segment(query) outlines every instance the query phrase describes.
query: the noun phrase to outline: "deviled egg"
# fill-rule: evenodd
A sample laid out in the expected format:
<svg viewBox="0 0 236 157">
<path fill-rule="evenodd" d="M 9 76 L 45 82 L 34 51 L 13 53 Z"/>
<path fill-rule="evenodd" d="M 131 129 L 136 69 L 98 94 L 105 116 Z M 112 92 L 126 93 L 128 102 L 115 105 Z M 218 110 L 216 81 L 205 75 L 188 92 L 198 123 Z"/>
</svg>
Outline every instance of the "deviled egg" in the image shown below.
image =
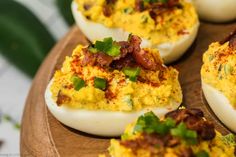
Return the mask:
<svg viewBox="0 0 236 157">
<path fill-rule="evenodd" d="M 109 148 L 110 155 L 113 157 L 231 157 L 235 156 L 235 148 L 236 144 L 234 135 L 230 134 L 223 136 L 215 130 L 213 123 L 210 122 L 204 119 L 202 110 L 197 109 L 180 109 L 166 114 L 165 119 L 160 120 L 153 112 L 149 112 L 139 117 L 135 123 L 129 125 L 126 129 L 120 140 L 112 139 L 111 144 Z"/>
<path fill-rule="evenodd" d="M 202 19 L 213 22 L 226 22 L 231 21 L 236 19 L 236 0 L 192 0 L 194 4 L 201 19 Z"/>
<path fill-rule="evenodd" d="M 214 112 L 223 123 L 229 128 L 236 133 L 236 31 L 230 35 L 225 41 L 212 43 L 208 49 L 205 53 L 203 57 L 203 61 L 204 63 L 201 70 L 202 86 L 203 91 L 206 99 L 208 103 Z"/>
<path fill-rule="evenodd" d="M 74 0 L 72 4 L 72 11 L 77 24 L 90 41 L 100 40 L 106 37 L 113 37 L 115 40 L 120 41 L 126 40 L 130 33 L 140 36 L 142 39 L 141 47 L 157 48 L 165 63 L 170 63 L 178 59 L 192 44 L 197 34 L 199 25 L 198 17 L 194 7 L 190 1 L 186 0 L 167 0 L 163 1 L 159 0 L 90 0 Z"/>
<path fill-rule="evenodd" d="M 121 135 L 124 130 L 126 125 L 145 112 L 152 111 L 160 117 L 169 111 L 176 109 L 182 103 L 182 93 L 178 78 L 178 72 L 174 68 L 165 66 L 156 49 L 140 48 L 141 40 L 138 36 L 130 35 L 128 41 L 123 41 L 117 42 L 110 38 L 106 38 L 101 41 L 97 41 L 89 46 L 78 45 L 74 51 L 71 57 L 66 57 L 61 70 L 56 71 L 46 90 L 45 95 L 46 104 L 51 112 L 59 121 L 68 126 L 87 133 L 104 136 L 116 136 Z"/>
</svg>

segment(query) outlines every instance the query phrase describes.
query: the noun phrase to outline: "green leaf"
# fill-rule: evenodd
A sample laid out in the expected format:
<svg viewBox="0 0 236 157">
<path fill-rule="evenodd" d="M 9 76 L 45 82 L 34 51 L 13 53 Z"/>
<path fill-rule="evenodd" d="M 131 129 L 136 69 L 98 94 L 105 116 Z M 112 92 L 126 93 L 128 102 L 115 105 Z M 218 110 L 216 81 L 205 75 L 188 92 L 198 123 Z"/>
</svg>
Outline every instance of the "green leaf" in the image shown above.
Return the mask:
<svg viewBox="0 0 236 157">
<path fill-rule="evenodd" d="M 74 20 L 71 9 L 71 4 L 73 0 L 56 0 L 57 8 L 58 6 L 59 11 L 66 21 L 68 25 L 72 25 L 74 24 Z"/>
<path fill-rule="evenodd" d="M 20 69 L 31 77 L 33 77 L 41 63 L 49 51 L 55 43 L 55 41 L 52 36 L 45 27 L 34 14 L 22 5 L 14 0 L 1 0 L 0 3 L 0 53 Z"/>
</svg>

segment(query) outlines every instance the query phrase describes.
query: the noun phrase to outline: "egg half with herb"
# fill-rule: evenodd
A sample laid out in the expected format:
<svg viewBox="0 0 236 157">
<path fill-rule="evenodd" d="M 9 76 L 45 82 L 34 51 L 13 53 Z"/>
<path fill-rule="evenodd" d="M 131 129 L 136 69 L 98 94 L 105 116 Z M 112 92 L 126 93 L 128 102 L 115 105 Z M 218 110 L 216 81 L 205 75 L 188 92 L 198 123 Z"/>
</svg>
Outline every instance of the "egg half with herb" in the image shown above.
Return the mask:
<svg viewBox="0 0 236 157">
<path fill-rule="evenodd" d="M 229 128 L 236 133 L 236 31 L 230 35 L 225 41 L 212 43 L 208 49 L 205 53 L 203 57 L 203 61 L 204 63 L 201 70 L 202 86 L 203 91 L 206 99 L 208 103 L 214 112 L 223 123 Z"/>
<path fill-rule="evenodd" d="M 180 109 L 166 114 L 165 119 L 160 120 L 153 112 L 148 112 L 138 118 L 138 120 L 134 123 L 127 126 L 125 133 L 121 136 L 121 140 L 113 139 L 111 140 L 111 144 L 109 148 L 110 155 L 113 157 L 182 157 L 231 157 L 235 156 L 235 148 L 236 144 L 234 135 L 230 134 L 223 136 L 215 130 L 213 123 L 204 119 L 202 110 L 196 109 Z"/>
<path fill-rule="evenodd" d="M 192 44 L 197 34 L 199 23 L 197 14 L 191 2 L 187 0 L 167 0 L 163 1 L 159 0 L 74 0 L 72 4 L 72 11 L 77 24 L 90 41 L 100 40 L 106 37 L 113 37 L 115 40 L 120 41 L 126 40 L 130 33 L 142 37 L 142 47 L 157 48 L 165 63 L 170 63 L 176 60 L 183 55 L 183 54 Z"/>
<path fill-rule="evenodd" d="M 78 45 L 74 51 L 71 57 L 66 57 L 61 70 L 56 71 L 52 79 L 47 88 L 45 95 L 46 104 L 51 112 L 59 121 L 68 126 L 87 133 L 104 136 L 114 136 L 121 135 L 126 125 L 145 112 L 152 111 L 156 114 L 161 117 L 167 112 L 176 109 L 182 101 L 182 93 L 180 85 L 178 81 L 178 72 L 174 68 L 164 66 L 157 50 L 149 49 L 140 47 L 141 40 L 138 36 L 130 35 L 128 41 L 115 41 L 111 38 L 106 38 L 101 41 L 97 41 L 89 46 Z"/>
<path fill-rule="evenodd" d="M 192 0 L 194 4 L 201 19 L 202 19 L 213 22 L 226 22 L 231 21 L 236 19 L 236 0 Z"/>
</svg>

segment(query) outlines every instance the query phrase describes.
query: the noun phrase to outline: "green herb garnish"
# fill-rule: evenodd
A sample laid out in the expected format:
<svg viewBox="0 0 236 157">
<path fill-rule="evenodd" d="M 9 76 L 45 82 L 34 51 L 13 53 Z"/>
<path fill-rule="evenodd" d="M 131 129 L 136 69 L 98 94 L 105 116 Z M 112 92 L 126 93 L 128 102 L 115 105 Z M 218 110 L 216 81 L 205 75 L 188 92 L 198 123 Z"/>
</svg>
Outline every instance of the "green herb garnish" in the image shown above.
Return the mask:
<svg viewBox="0 0 236 157">
<path fill-rule="evenodd" d="M 122 68 L 124 69 L 122 70 L 125 75 L 128 76 L 131 81 L 136 81 L 137 79 L 137 77 L 140 73 L 141 70 L 138 66 L 137 68 L 125 67 L 126 68 Z"/>
<path fill-rule="evenodd" d="M 175 126 L 175 121 L 173 119 L 169 118 L 168 118 L 164 121 L 160 121 L 158 117 L 152 112 L 148 112 L 138 118 L 137 122 L 134 128 L 134 132 L 138 132 L 155 133 L 153 132 L 163 135 L 169 132 L 170 129 Z"/>
<path fill-rule="evenodd" d="M 235 134 L 234 136 L 231 132 L 231 134 L 226 135 L 222 137 L 222 140 L 225 144 L 230 145 L 236 146 L 236 139 Z"/>
<path fill-rule="evenodd" d="M 148 21 L 148 16 L 144 15 L 142 15 L 141 18 L 141 23 L 147 23 Z"/>
<path fill-rule="evenodd" d="M 94 80 L 94 87 L 102 90 L 105 90 L 107 85 L 107 81 L 105 79 L 97 77 L 95 77 Z"/>
<path fill-rule="evenodd" d="M 203 151 L 200 151 L 194 156 L 199 157 L 209 157 L 209 155 L 206 151 L 202 150 Z"/>
<path fill-rule="evenodd" d="M 131 14 L 133 12 L 133 8 L 129 7 L 125 8 L 124 7 L 123 12 L 126 14 Z"/>
<path fill-rule="evenodd" d="M 224 71 L 226 75 L 230 75 L 233 71 L 233 67 L 231 65 L 227 64 L 225 64 L 224 67 Z"/>
<path fill-rule="evenodd" d="M 95 52 L 102 52 L 110 56 L 115 57 L 119 55 L 120 53 L 120 46 L 115 43 L 111 37 L 107 38 L 104 38 L 103 41 L 96 41 L 93 47 L 98 51 Z M 94 52 L 96 51 L 94 50 L 93 50 Z"/>
<path fill-rule="evenodd" d="M 197 140 L 197 135 L 196 131 L 191 130 L 187 129 L 186 125 L 182 122 L 175 128 L 171 129 L 171 131 L 170 131 L 172 136 L 181 137 L 179 138 L 185 139 L 188 144 L 196 144 Z"/>
<path fill-rule="evenodd" d="M 85 81 L 82 79 L 76 76 L 72 76 L 71 79 L 72 82 L 75 90 L 78 91 L 83 87 L 85 87 Z"/>
</svg>

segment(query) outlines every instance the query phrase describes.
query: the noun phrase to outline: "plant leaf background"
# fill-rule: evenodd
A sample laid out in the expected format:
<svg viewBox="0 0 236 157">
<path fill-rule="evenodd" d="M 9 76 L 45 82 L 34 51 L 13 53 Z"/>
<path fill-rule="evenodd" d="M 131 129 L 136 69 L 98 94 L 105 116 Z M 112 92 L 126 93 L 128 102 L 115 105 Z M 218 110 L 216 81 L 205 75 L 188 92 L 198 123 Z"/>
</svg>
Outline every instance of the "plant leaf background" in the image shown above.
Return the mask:
<svg viewBox="0 0 236 157">
<path fill-rule="evenodd" d="M 3 54 L 8 53 L 6 49 L 5 51 L 0 53 L 0 156 L 20 156 L 19 148 L 20 124 L 26 98 L 33 78 L 23 73 L 24 69 L 13 64 L 14 60 L 10 62 Z M 44 25 L 47 30 L 55 40 L 55 42 L 62 38 L 68 31 L 70 26 L 69 25 L 73 24 L 73 19 L 70 10 L 70 6 L 71 0 L 15 0 L 29 9 L 36 18 Z M 0 0 L 3 1 L 15 1 L 13 0 Z M 1 12 L 0 15 L 1 18 Z"/>
</svg>

